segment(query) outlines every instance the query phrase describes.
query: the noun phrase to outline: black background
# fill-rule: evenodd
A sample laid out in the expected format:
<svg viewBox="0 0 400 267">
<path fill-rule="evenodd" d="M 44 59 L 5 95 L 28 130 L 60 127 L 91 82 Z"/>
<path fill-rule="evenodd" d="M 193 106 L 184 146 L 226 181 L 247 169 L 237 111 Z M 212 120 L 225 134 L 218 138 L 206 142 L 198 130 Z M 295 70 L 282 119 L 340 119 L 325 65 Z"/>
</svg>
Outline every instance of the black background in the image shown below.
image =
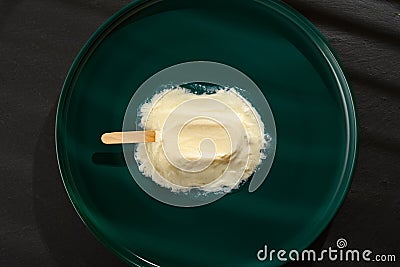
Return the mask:
<svg viewBox="0 0 400 267">
<path fill-rule="evenodd" d="M 78 217 L 68 199 L 58 172 L 54 143 L 54 130 L 56 103 L 67 72 L 75 56 L 89 37 L 103 21 L 129 2 L 112 0 L 0 0 L 0 238 L 0 266 L 127 266 L 123 262 L 102 246 L 88 231 Z M 352 185 L 345 201 L 334 220 L 313 246 L 318 247 L 334 246 L 338 238 L 346 238 L 350 248 L 370 249 L 377 253 L 396 254 L 398 264 L 358 263 L 314 263 L 309 266 L 400 266 L 400 55 L 400 1 L 368 0 L 305 1 L 285 1 L 312 21 L 329 40 L 342 62 L 352 85 L 359 118 L 360 136 L 359 156 Z"/>
</svg>

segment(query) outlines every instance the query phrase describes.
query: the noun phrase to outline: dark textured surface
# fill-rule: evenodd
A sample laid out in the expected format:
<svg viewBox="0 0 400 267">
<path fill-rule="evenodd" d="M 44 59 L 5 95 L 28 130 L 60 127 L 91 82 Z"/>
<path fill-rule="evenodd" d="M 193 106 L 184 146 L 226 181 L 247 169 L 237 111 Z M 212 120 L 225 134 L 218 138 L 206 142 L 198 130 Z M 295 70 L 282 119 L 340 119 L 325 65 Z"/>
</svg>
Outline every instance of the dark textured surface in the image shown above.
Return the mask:
<svg viewBox="0 0 400 267">
<path fill-rule="evenodd" d="M 57 167 L 54 145 L 54 123 L 56 103 L 66 74 L 76 54 L 95 29 L 108 17 L 129 2 L 104 0 L 92 1 L 70 0 L 0 0 L 0 149 L 0 266 L 127 266 L 122 261 L 108 251 L 90 234 L 74 211 L 64 190 Z M 395 254 L 400 261 L 400 99 L 400 2 L 379 0 L 335 1 L 289 1 L 285 1 L 310 19 L 329 40 L 342 62 L 352 85 L 359 116 L 360 132 L 359 157 L 351 189 L 342 207 L 330 226 L 316 242 L 313 247 L 325 247 L 334 246 L 337 239 L 344 236 L 352 248 L 369 248 L 376 253 Z M 342 264 L 325 262 L 309 266 L 358 266 L 354 263 Z M 390 264 L 375 264 L 367 266 L 393 266 Z"/>
</svg>

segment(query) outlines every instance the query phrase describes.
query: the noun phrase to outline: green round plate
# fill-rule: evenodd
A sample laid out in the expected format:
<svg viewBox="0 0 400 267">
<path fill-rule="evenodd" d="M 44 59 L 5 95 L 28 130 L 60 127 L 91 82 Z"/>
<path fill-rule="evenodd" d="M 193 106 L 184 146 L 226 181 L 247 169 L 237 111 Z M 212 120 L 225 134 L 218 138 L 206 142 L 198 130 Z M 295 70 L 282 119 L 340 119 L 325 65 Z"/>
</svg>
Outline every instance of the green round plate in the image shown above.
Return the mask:
<svg viewBox="0 0 400 267">
<path fill-rule="evenodd" d="M 71 200 L 82 220 L 99 240 L 131 265 L 143 266 L 274 266 L 283 264 L 277 260 L 261 262 L 257 258 L 257 252 L 266 245 L 271 249 L 301 250 L 310 245 L 329 223 L 342 202 L 349 187 L 356 156 L 357 136 L 355 112 L 349 86 L 334 54 L 321 34 L 304 18 L 281 2 L 266 0 L 186 0 L 155 0 L 151 1 L 136 1 L 117 13 L 96 31 L 74 61 L 63 88 L 58 107 L 56 127 L 56 142 L 59 165 L 64 183 Z M 269 104 L 275 119 L 277 139 L 274 162 L 266 180 L 255 192 L 239 190 L 207 205 L 191 208 L 180 208 L 161 203 L 142 191 L 130 174 L 120 145 L 108 146 L 101 144 L 100 137 L 103 132 L 121 130 L 126 109 L 136 89 L 155 73 L 177 64 L 191 61 L 210 61 L 228 65 L 246 74 L 261 90 Z"/>
</svg>

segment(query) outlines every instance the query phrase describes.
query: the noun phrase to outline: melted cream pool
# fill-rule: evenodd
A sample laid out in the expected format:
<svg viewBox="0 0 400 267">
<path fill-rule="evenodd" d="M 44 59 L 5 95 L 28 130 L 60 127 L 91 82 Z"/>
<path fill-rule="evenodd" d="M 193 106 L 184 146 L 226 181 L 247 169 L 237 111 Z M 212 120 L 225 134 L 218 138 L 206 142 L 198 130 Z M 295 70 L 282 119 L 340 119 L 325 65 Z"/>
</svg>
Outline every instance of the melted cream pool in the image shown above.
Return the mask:
<svg viewBox="0 0 400 267">
<path fill-rule="evenodd" d="M 193 188 L 199 188 L 207 192 L 227 191 L 236 188 L 252 174 L 265 156 L 263 152 L 266 146 L 263 121 L 253 106 L 234 89 L 219 90 L 212 94 L 196 95 L 180 87 L 169 89 L 157 94 L 148 102 L 143 104 L 140 109 L 141 125 L 144 129 L 156 130 L 156 142 L 138 144 L 134 154 L 140 170 L 145 176 L 150 177 L 158 184 L 175 192 L 180 191 L 187 191 Z"/>
</svg>

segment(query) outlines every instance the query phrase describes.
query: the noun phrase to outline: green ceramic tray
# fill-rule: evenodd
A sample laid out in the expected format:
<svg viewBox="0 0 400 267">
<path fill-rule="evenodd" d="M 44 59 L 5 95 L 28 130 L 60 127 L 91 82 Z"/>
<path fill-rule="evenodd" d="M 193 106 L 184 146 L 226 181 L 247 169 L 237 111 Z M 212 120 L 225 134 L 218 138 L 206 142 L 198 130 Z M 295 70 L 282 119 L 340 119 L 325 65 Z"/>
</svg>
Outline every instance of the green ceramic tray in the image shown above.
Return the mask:
<svg viewBox="0 0 400 267">
<path fill-rule="evenodd" d="M 129 263 L 138 266 L 275 266 L 283 264 L 277 261 L 260 262 L 255 255 L 266 245 L 272 249 L 303 249 L 310 245 L 330 222 L 348 190 L 356 156 L 357 136 L 355 112 L 349 87 L 339 64 L 324 38 L 307 20 L 281 2 L 265 0 L 196 1 L 156 0 L 152 1 L 136 1 L 117 13 L 96 31 L 74 61 L 63 88 L 58 107 L 56 127 L 56 145 L 60 169 L 67 192 L 80 217 L 96 237 L 105 245 Z M 227 195 L 213 203 L 196 208 L 180 208 L 164 204 L 150 197 L 136 184 L 126 165 L 121 146 L 105 146 L 100 141 L 100 136 L 104 131 L 121 130 L 126 108 L 136 89 L 153 74 L 173 65 L 193 61 L 211 61 L 226 64 L 243 72 L 257 84 L 268 101 L 275 119 L 277 134 L 277 144 L 274 162 L 265 182 L 253 193 L 243 190 Z"/>
</svg>

